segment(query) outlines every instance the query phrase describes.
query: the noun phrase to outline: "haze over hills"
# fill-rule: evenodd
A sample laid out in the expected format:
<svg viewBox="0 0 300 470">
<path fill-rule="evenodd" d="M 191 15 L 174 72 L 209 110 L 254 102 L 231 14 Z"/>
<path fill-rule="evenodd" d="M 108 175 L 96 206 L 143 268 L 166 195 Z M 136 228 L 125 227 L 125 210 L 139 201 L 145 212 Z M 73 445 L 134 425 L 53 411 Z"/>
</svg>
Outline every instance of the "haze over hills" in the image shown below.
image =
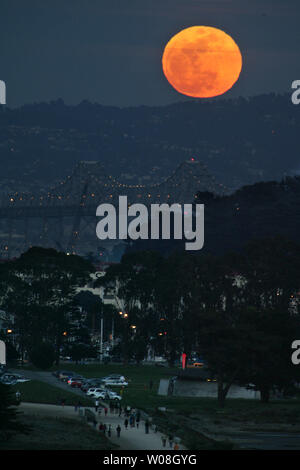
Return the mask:
<svg viewBox="0 0 300 470">
<path fill-rule="evenodd" d="M 268 94 L 246 99 L 192 101 L 160 107 L 145 106 L 126 108 L 104 106 L 85 101 L 75 106 L 67 106 L 61 99 L 48 103 L 29 104 L 16 109 L 2 108 L 0 115 L 0 134 L 1 192 L 34 190 L 55 184 L 70 174 L 77 163 L 82 160 L 97 160 L 103 164 L 107 172 L 126 184 L 145 184 L 158 183 L 168 176 L 185 160 L 195 158 L 207 166 L 208 171 L 219 182 L 234 190 L 244 185 L 261 181 L 280 180 L 285 174 L 296 174 L 300 169 L 299 153 L 297 147 L 300 124 L 299 108 L 293 105 L 289 95 Z"/>
</svg>

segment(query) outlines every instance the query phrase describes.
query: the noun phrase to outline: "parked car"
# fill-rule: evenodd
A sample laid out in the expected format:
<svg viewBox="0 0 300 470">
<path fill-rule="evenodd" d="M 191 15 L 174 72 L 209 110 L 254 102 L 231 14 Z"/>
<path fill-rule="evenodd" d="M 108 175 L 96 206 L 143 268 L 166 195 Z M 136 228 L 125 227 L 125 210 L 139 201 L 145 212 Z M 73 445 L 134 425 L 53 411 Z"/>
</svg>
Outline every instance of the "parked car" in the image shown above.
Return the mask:
<svg viewBox="0 0 300 470">
<path fill-rule="evenodd" d="M 98 391 L 96 391 L 92 394 L 90 396 L 94 398 L 99 399 L 99 398 L 104 400 L 106 397 L 106 392 L 102 390 Z"/>
<path fill-rule="evenodd" d="M 30 379 L 25 378 L 25 377 L 18 374 L 7 373 L 3 373 L 5 374 L 2 374 L 0 379 L 1 383 L 13 385 L 13 384 L 25 382 L 30 381 Z"/>
<path fill-rule="evenodd" d="M 118 400 L 118 401 L 122 400 L 122 397 L 115 392 L 110 390 L 106 390 L 106 394 L 105 398 L 111 400 Z"/>
<path fill-rule="evenodd" d="M 2 384 L 9 385 L 13 385 L 17 383 L 17 381 L 15 377 L 14 377 L 10 374 L 3 374 L 0 379 L 0 381 Z"/>
<path fill-rule="evenodd" d="M 70 378 L 75 376 L 77 375 L 73 372 L 69 371 L 60 371 L 58 378 L 62 381 L 66 381 Z"/>
<path fill-rule="evenodd" d="M 105 379 L 111 379 L 121 381 L 126 381 L 126 379 L 124 375 L 118 374 L 111 374 L 107 376 L 106 375 Z"/>
<path fill-rule="evenodd" d="M 72 377 L 67 380 L 67 384 L 72 387 L 76 387 L 80 388 L 83 382 L 83 377 Z"/>
<path fill-rule="evenodd" d="M 100 387 L 92 387 L 94 388 L 90 388 L 86 393 L 87 396 L 94 396 L 95 393 L 105 393 L 105 389 Z"/>
<path fill-rule="evenodd" d="M 94 385 L 92 384 L 88 381 L 83 381 L 81 385 L 81 390 L 84 392 L 88 392 L 86 391 Z"/>
<path fill-rule="evenodd" d="M 122 380 L 110 378 L 107 378 L 103 380 L 106 385 L 113 386 L 128 386 L 128 382 Z"/>
<path fill-rule="evenodd" d="M 14 378 L 16 379 L 17 383 L 27 382 L 31 380 L 19 374 L 13 374 Z"/>
</svg>

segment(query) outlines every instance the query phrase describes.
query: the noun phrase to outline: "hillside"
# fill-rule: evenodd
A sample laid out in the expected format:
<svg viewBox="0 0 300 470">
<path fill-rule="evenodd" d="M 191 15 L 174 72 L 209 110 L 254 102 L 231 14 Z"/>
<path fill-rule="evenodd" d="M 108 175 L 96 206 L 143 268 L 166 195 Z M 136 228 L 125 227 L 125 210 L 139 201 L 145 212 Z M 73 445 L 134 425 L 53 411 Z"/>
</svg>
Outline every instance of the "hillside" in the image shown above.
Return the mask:
<svg viewBox="0 0 300 470">
<path fill-rule="evenodd" d="M 4 108 L 0 115 L 0 161 L 2 168 L 1 182 L 2 190 L 23 190 L 50 185 L 66 177 L 80 160 L 100 160 L 108 173 L 129 184 L 157 183 L 170 175 L 181 162 L 193 157 L 205 164 L 217 181 L 233 189 L 260 181 L 280 180 L 285 174 L 294 174 L 299 171 L 298 140 L 300 125 L 299 107 L 293 105 L 289 95 L 269 94 L 246 99 L 193 101 L 158 107 L 143 106 L 128 108 L 117 108 L 84 101 L 76 106 L 68 106 L 61 99 L 48 103 L 31 104 L 15 109 Z"/>
</svg>

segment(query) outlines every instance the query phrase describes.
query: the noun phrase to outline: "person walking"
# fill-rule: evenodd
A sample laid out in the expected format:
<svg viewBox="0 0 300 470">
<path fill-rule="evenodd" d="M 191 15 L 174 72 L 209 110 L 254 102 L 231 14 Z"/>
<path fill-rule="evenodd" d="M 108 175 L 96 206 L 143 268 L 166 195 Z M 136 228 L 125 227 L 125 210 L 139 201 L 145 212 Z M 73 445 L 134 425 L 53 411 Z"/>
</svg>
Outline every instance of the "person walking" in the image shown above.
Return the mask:
<svg viewBox="0 0 300 470">
<path fill-rule="evenodd" d="M 162 446 L 165 447 L 166 447 L 167 438 L 164 436 L 162 436 L 161 440 L 162 438 Z"/>
<path fill-rule="evenodd" d="M 174 446 L 174 450 L 179 450 L 179 446 L 177 442 L 176 442 Z"/>
<path fill-rule="evenodd" d="M 108 409 L 106 406 L 104 409 L 105 416 L 107 416 L 108 410 Z"/>
<path fill-rule="evenodd" d="M 99 405 L 99 401 L 100 400 L 96 399 L 95 404 L 95 412 L 99 411 L 98 410 Z"/>
<path fill-rule="evenodd" d="M 120 437 L 121 429 L 120 425 L 118 425 L 116 429 L 117 433 L 117 437 Z"/>
<path fill-rule="evenodd" d="M 111 437 L 111 425 L 109 424 L 108 430 L 107 434 L 108 432 L 108 437 Z"/>
<path fill-rule="evenodd" d="M 126 418 L 124 422 L 125 429 L 129 428 L 128 427 L 128 419 Z"/>
<path fill-rule="evenodd" d="M 173 437 L 171 434 L 169 437 L 169 445 L 171 449 L 173 446 Z"/>
<path fill-rule="evenodd" d="M 145 423 L 145 433 L 148 434 L 149 434 L 149 423 L 148 419 Z"/>
</svg>

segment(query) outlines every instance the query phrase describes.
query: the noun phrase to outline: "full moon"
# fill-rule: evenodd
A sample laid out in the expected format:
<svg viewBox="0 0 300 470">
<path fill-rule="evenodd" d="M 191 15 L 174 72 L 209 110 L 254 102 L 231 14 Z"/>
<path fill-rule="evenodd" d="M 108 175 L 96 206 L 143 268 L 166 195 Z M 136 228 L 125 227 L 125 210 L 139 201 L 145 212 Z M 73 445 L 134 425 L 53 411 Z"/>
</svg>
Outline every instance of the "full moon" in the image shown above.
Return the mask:
<svg viewBox="0 0 300 470">
<path fill-rule="evenodd" d="M 162 65 L 165 76 L 170 84 L 179 92 L 188 96 L 200 98 L 208 98 L 221 95 L 231 89 L 238 79 L 242 68 L 242 56 L 238 46 L 231 36 L 219 29 L 207 26 L 194 26 L 183 30 L 172 37 L 165 47 L 162 58 Z"/>
</svg>

